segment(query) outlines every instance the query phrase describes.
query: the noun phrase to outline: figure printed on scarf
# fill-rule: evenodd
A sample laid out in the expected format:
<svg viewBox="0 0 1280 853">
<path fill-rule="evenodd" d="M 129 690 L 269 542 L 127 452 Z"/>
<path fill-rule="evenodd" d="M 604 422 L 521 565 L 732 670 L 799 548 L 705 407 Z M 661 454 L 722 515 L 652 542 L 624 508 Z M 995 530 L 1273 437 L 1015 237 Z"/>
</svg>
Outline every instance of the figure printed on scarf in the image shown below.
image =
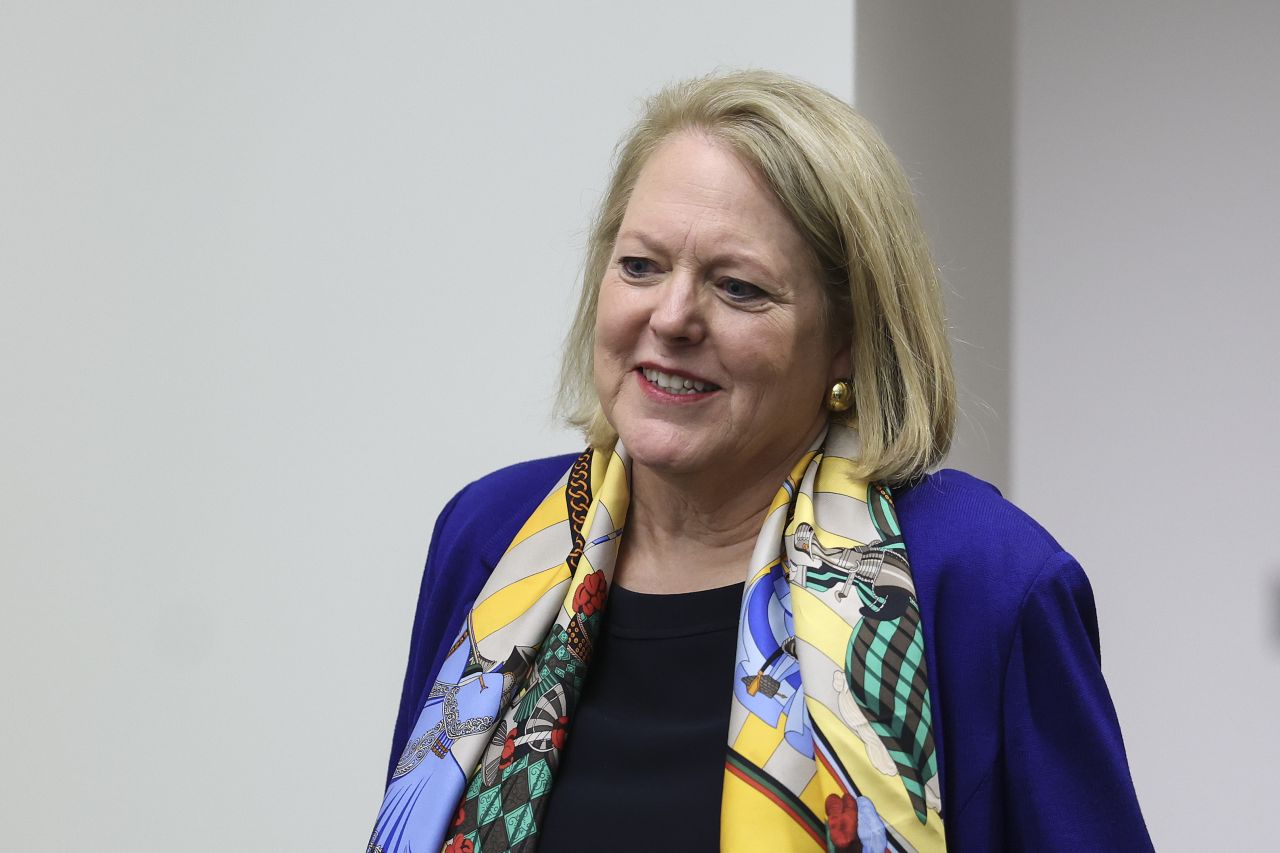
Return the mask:
<svg viewBox="0 0 1280 853">
<path fill-rule="evenodd" d="M 825 547 L 809 523 L 800 522 L 789 540 L 793 558 L 786 561 L 791 582 L 843 602 L 854 591 L 861 604 L 858 619 L 847 645 L 843 670 L 833 674 L 832 683 L 841 717 L 863 742 L 872 765 L 884 775 L 900 775 L 920 821 L 925 822 L 927 809 L 940 810 L 941 802 L 931 724 L 931 709 L 924 673 L 923 634 L 904 542 L 895 522 L 890 493 L 882 485 L 868 488 L 867 505 L 878 536 L 873 542 L 849 547 Z M 922 698 L 918 706 L 897 701 L 903 690 Z"/>
<path fill-rule="evenodd" d="M 840 473 L 821 475 L 816 465 L 801 465 L 784 486 L 760 539 L 765 543 L 779 531 L 782 549 L 763 547 L 752 564 L 764 565 L 748 582 L 743 604 L 735 698 L 728 777 L 766 796 L 827 849 L 907 850 L 915 846 L 878 813 L 866 786 L 871 777 L 848 764 L 850 760 L 898 783 L 921 827 L 928 823 L 931 811 L 940 818 L 940 801 L 918 611 L 906 553 L 887 488 L 869 484 L 861 494 L 830 484 Z M 828 454 L 829 468 L 839 471 L 841 461 Z M 864 759 L 849 751 L 850 743 L 860 745 Z M 857 739 L 840 738 L 841 731 L 851 732 Z"/>
</svg>

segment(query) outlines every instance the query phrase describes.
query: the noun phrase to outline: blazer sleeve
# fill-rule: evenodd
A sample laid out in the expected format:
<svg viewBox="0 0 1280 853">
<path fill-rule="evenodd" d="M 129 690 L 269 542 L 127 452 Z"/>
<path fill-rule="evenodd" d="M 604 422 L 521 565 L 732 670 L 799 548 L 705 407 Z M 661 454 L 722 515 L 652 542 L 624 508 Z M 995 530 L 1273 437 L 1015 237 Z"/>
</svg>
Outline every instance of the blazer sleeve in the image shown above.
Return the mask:
<svg viewBox="0 0 1280 853">
<path fill-rule="evenodd" d="M 1003 709 L 1003 758 L 1005 766 L 1006 839 L 1010 849 L 1045 851 L 1115 850 L 1136 851 L 1153 850 L 1133 787 L 1117 716 L 1102 674 L 1097 619 L 1092 590 L 1082 569 L 1070 555 L 1060 550 L 1049 558 L 1028 590 L 1019 614 L 1004 684 Z"/>
</svg>

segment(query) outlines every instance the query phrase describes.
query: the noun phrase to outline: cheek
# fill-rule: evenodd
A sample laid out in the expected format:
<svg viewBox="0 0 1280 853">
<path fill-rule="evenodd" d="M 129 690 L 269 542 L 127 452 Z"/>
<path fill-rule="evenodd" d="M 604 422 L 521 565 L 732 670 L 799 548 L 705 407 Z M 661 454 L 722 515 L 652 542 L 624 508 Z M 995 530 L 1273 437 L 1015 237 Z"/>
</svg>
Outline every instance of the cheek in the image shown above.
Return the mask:
<svg viewBox="0 0 1280 853">
<path fill-rule="evenodd" d="M 824 344 L 819 330 L 807 327 L 801 328 L 782 322 L 779 326 L 768 330 L 757 329 L 754 334 L 744 338 L 736 349 L 745 368 L 742 375 L 750 380 L 761 410 L 768 409 L 773 416 L 780 410 L 798 415 L 798 407 L 807 409 L 807 402 L 820 396 L 819 390 L 825 380 L 826 369 L 823 362 Z"/>
<path fill-rule="evenodd" d="M 612 336 L 612 331 L 616 309 L 606 281 L 602 283 L 597 295 L 597 300 L 594 333 L 595 333 L 595 347 L 597 355 L 607 348 Z"/>
<path fill-rule="evenodd" d="M 633 306 L 629 305 L 617 286 L 606 279 L 602 284 L 598 300 L 595 329 L 595 352 L 597 359 L 616 359 L 630 352 L 635 346 L 637 335 L 637 317 Z"/>
<path fill-rule="evenodd" d="M 802 339 L 788 317 L 745 324 L 735 330 L 723 349 L 723 356 L 742 380 L 749 381 L 760 393 L 772 395 L 785 388 L 798 377 L 801 367 L 796 355 L 808 349 L 808 342 Z"/>
<path fill-rule="evenodd" d="M 595 340 L 593 354 L 595 382 L 599 393 L 603 394 L 617 384 L 617 374 L 628 350 L 625 314 L 613 289 L 606 280 L 602 285 L 598 300 L 595 328 Z"/>
</svg>

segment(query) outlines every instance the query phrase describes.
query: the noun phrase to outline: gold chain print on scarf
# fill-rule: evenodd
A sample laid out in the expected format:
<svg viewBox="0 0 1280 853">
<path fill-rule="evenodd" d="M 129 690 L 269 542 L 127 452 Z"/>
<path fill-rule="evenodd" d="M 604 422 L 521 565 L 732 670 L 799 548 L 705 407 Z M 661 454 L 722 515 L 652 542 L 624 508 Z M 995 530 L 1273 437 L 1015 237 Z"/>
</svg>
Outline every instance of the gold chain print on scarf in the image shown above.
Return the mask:
<svg viewBox="0 0 1280 853">
<path fill-rule="evenodd" d="M 933 851 L 945 849 L 922 628 L 906 550 L 888 489 L 851 477 L 858 439 L 849 428 L 834 426 L 798 463 L 773 500 L 754 549 L 741 607 L 721 815 L 721 850 L 736 851 Z M 367 850 L 371 853 L 442 849 L 448 853 L 531 853 L 603 619 L 629 500 L 629 462 L 621 445 L 612 452 L 586 451 L 522 526 L 477 599 L 424 705 L 391 780 Z"/>
</svg>

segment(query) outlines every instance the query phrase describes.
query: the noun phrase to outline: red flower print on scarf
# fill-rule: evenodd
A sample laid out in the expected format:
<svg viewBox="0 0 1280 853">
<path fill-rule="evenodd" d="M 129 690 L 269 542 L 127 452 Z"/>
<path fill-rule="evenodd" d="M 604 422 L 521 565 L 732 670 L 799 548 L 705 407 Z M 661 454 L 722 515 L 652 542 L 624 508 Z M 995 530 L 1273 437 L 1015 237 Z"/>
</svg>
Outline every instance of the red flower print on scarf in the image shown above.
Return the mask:
<svg viewBox="0 0 1280 853">
<path fill-rule="evenodd" d="M 550 736 L 554 747 L 558 750 L 563 750 L 567 738 L 569 718 L 566 716 L 560 716 L 556 721 Z"/>
<path fill-rule="evenodd" d="M 443 853 L 474 853 L 474 842 L 459 834 L 452 838 L 445 847 Z"/>
<path fill-rule="evenodd" d="M 465 821 L 466 812 L 465 804 L 459 806 L 458 811 L 453 822 L 454 827 L 459 826 Z"/>
<path fill-rule="evenodd" d="M 858 808 L 854 797 L 847 793 L 842 796 L 834 794 L 829 795 L 825 802 L 828 829 L 831 840 L 838 850 L 851 847 L 857 842 Z"/>
<path fill-rule="evenodd" d="M 603 609 L 607 588 L 607 583 L 602 571 L 597 570 L 588 574 L 575 592 L 573 602 L 573 611 L 587 617 Z"/>
<path fill-rule="evenodd" d="M 512 726 L 508 731 L 506 737 L 503 747 L 499 764 L 500 769 L 505 769 L 511 765 L 514 760 L 515 746 L 515 735 L 516 727 Z"/>
</svg>

